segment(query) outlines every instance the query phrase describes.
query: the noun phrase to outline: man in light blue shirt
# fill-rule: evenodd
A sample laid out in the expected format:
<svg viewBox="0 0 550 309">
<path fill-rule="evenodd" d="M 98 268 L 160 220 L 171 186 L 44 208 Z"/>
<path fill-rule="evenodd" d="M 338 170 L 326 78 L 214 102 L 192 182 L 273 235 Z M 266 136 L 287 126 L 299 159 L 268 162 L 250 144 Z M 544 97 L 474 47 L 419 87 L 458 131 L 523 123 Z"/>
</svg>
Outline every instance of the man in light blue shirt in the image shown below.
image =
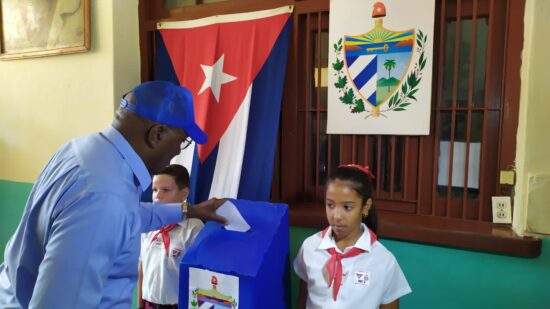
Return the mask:
<svg viewBox="0 0 550 309">
<path fill-rule="evenodd" d="M 74 139 L 61 147 L 44 168 L 32 189 L 19 226 L 6 247 L 4 263 L 0 265 L 0 308 L 130 308 L 132 301 L 132 293 L 137 280 L 137 268 L 140 249 L 140 233 L 157 229 L 190 217 L 225 222 L 224 218 L 217 216 L 215 211 L 224 201 L 213 199 L 189 208 L 178 205 L 167 205 L 140 203 L 141 192 L 150 185 L 151 175 L 159 172 L 181 150 L 180 146 L 189 144 L 190 138 L 200 144 L 206 142 L 206 134 L 195 124 L 191 93 L 186 89 L 168 82 L 147 82 L 135 88 L 122 99 L 120 108 L 112 125 L 102 132 Z"/>
</svg>

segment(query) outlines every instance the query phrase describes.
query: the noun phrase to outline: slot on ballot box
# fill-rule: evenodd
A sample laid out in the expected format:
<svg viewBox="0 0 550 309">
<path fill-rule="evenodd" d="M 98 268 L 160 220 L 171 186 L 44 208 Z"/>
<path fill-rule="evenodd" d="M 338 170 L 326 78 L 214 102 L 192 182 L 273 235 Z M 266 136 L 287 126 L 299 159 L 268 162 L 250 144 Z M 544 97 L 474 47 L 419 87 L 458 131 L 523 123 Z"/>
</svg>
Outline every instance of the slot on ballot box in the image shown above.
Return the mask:
<svg viewBox="0 0 550 309">
<path fill-rule="evenodd" d="M 223 225 L 216 222 L 208 222 L 199 234 L 193 244 L 187 251 L 180 265 L 179 308 L 210 309 L 228 308 L 232 309 L 243 308 L 287 308 L 289 296 L 287 292 L 289 259 L 288 205 L 244 200 L 228 200 L 233 204 L 250 228 L 245 233 L 226 229 Z"/>
</svg>

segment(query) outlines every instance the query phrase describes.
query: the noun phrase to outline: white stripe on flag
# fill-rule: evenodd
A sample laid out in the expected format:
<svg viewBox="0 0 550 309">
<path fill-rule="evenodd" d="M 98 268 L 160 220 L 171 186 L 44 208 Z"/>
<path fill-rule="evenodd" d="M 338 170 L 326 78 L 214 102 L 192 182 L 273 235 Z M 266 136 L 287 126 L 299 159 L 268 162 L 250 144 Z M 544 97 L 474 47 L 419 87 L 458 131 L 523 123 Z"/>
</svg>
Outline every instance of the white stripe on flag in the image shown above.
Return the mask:
<svg viewBox="0 0 550 309">
<path fill-rule="evenodd" d="M 252 84 L 251 84 L 244 99 L 226 131 L 220 139 L 215 169 L 213 176 L 212 183 L 210 191 L 209 198 L 215 197 L 220 198 L 226 197 L 231 198 L 236 198 L 238 193 L 243 160 L 245 149 L 251 98 Z"/>
</svg>

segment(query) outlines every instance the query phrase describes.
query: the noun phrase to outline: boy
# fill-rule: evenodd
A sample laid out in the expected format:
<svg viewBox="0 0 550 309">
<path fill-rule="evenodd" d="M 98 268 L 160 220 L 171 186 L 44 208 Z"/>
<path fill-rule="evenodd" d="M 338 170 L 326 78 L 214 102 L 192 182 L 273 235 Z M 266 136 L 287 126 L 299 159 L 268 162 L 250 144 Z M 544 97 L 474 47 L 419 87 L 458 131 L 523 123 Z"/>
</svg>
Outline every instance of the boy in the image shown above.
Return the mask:
<svg viewBox="0 0 550 309">
<path fill-rule="evenodd" d="M 199 219 L 190 219 L 183 222 L 166 226 L 157 231 L 141 234 L 141 252 L 139 268 L 138 291 L 138 308 L 177 308 L 178 299 L 179 265 L 185 252 L 190 246 L 204 225 Z M 186 168 L 180 165 L 174 164 L 168 166 L 158 174 L 153 177 L 152 189 L 154 201 L 164 203 L 180 203 L 186 200 L 189 194 L 189 174 Z"/>
</svg>

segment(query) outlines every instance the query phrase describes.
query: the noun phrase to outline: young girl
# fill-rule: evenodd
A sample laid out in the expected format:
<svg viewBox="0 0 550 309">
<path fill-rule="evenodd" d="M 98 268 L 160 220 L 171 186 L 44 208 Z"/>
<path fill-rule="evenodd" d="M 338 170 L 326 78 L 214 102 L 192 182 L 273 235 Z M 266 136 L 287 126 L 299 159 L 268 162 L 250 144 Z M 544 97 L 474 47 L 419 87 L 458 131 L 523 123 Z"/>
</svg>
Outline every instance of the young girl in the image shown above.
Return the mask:
<svg viewBox="0 0 550 309">
<path fill-rule="evenodd" d="M 376 215 L 372 200 L 372 184 L 371 180 L 374 176 L 367 167 L 355 165 L 344 165 L 338 167 L 328 180 L 326 195 L 326 215 L 330 226 L 305 240 L 294 262 L 294 268 L 298 276 L 302 279 L 299 308 L 385 308 L 399 308 L 399 297 L 412 292 L 395 258 L 376 238 Z"/>
<path fill-rule="evenodd" d="M 179 271 L 179 265 L 183 256 L 194 240 L 204 225 L 199 219 L 187 219 L 180 223 L 167 226 L 157 231 L 142 234 L 138 286 L 138 308 L 177 308 L 178 301 Z M 153 178 L 152 186 L 153 200 L 163 203 L 180 203 L 186 200 L 189 193 L 189 174 L 186 168 L 180 165 L 175 164 L 167 167 Z"/>
</svg>

